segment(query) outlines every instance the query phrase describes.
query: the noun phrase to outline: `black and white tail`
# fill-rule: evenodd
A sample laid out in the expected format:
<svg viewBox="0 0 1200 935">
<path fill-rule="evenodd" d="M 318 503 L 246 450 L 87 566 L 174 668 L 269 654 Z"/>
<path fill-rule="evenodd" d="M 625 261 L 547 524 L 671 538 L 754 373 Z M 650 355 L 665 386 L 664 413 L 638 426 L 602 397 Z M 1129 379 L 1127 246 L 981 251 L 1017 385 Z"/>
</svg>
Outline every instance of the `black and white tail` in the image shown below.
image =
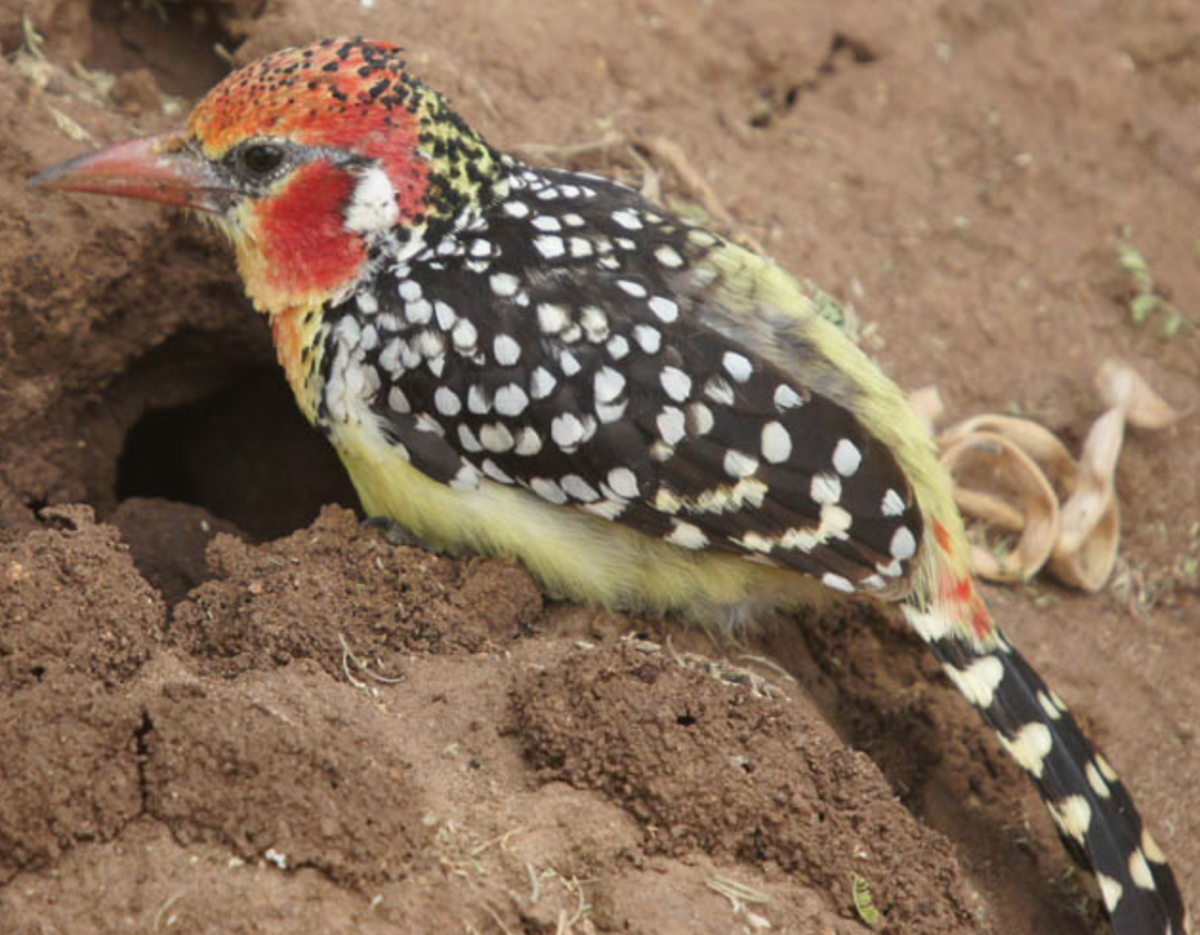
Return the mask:
<svg viewBox="0 0 1200 935">
<path fill-rule="evenodd" d="M 1088 741 L 1062 701 L 996 629 L 987 649 L 946 629 L 935 633 L 913 617 L 928 617 L 918 609 L 906 607 L 906 614 L 943 664 L 950 679 L 996 731 L 1003 746 L 1029 774 L 1047 806 L 1068 851 L 1079 864 L 1093 874 L 1116 935 L 1186 935 L 1191 929 L 1181 893 L 1167 860 L 1147 830 L 1125 786 L 1104 757 Z"/>
</svg>

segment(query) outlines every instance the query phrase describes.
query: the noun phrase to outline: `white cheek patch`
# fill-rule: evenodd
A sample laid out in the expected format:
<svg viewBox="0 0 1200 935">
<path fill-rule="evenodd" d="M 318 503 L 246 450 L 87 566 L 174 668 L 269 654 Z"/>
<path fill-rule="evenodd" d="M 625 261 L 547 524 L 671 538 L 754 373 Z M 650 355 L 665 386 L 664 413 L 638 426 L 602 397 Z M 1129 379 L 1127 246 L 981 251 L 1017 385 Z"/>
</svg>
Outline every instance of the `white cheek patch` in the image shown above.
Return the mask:
<svg viewBox="0 0 1200 935">
<path fill-rule="evenodd" d="M 385 171 L 377 167 L 371 167 L 361 173 L 345 215 L 345 225 L 349 230 L 364 234 L 383 231 L 395 226 L 400 216 L 395 190 Z"/>
</svg>

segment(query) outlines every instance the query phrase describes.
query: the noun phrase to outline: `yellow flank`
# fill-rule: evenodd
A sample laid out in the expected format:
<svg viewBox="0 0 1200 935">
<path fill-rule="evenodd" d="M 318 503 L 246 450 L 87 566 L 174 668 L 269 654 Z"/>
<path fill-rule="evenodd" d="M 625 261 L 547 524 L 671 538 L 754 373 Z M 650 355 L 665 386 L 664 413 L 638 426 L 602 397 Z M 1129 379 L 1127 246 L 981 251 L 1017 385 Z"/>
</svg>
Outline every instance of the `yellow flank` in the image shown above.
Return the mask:
<svg viewBox="0 0 1200 935">
<path fill-rule="evenodd" d="M 476 491 L 462 492 L 431 480 L 416 470 L 367 425 L 348 422 L 336 431 L 334 441 L 368 515 L 390 517 L 430 545 L 451 550 L 466 549 L 522 561 L 553 595 L 585 604 L 660 613 L 677 611 L 689 619 L 709 625 L 736 626 L 779 606 L 813 605 L 827 599 L 827 589 L 808 576 L 759 564 L 731 554 L 708 551 L 692 552 L 570 507 L 553 505 L 525 490 L 484 480 Z"/>
</svg>

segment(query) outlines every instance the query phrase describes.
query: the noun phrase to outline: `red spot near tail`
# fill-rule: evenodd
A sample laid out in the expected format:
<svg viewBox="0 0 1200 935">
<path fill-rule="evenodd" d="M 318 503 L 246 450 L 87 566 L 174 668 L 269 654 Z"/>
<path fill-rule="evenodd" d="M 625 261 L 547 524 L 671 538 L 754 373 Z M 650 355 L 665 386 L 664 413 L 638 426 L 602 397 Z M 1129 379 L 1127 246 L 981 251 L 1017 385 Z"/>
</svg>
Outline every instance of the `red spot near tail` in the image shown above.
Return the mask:
<svg viewBox="0 0 1200 935">
<path fill-rule="evenodd" d="M 933 522 L 935 536 L 937 541 L 943 552 L 950 553 L 951 549 L 951 541 L 949 532 L 941 522 L 935 519 Z"/>
<path fill-rule="evenodd" d="M 994 623 L 990 613 L 975 589 L 973 581 L 968 575 L 954 579 L 942 579 L 941 588 L 943 599 L 953 610 L 955 617 L 964 622 L 969 621 L 976 636 L 981 640 L 988 640 L 994 633 Z"/>
<path fill-rule="evenodd" d="M 972 621 L 976 634 L 981 640 L 985 640 L 992 636 L 994 629 L 994 623 L 989 611 L 976 595 L 975 606 L 973 610 Z"/>
</svg>

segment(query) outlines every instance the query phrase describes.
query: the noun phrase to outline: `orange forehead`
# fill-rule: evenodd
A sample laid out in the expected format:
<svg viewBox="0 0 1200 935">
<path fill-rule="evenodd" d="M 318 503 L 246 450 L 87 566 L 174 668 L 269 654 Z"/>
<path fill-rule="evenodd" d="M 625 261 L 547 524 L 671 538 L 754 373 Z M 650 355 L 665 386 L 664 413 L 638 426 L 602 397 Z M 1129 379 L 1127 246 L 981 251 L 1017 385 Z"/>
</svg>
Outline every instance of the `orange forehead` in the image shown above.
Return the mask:
<svg viewBox="0 0 1200 935">
<path fill-rule="evenodd" d="M 255 136 L 281 136 L 307 144 L 351 148 L 373 132 L 410 124 L 414 98 L 420 91 L 405 74 L 401 50 L 391 44 L 359 39 L 329 39 L 303 46 L 281 50 L 248 65 L 224 78 L 194 109 L 188 123 L 189 134 L 201 143 L 209 156 L 217 159 L 238 141 Z"/>
</svg>

